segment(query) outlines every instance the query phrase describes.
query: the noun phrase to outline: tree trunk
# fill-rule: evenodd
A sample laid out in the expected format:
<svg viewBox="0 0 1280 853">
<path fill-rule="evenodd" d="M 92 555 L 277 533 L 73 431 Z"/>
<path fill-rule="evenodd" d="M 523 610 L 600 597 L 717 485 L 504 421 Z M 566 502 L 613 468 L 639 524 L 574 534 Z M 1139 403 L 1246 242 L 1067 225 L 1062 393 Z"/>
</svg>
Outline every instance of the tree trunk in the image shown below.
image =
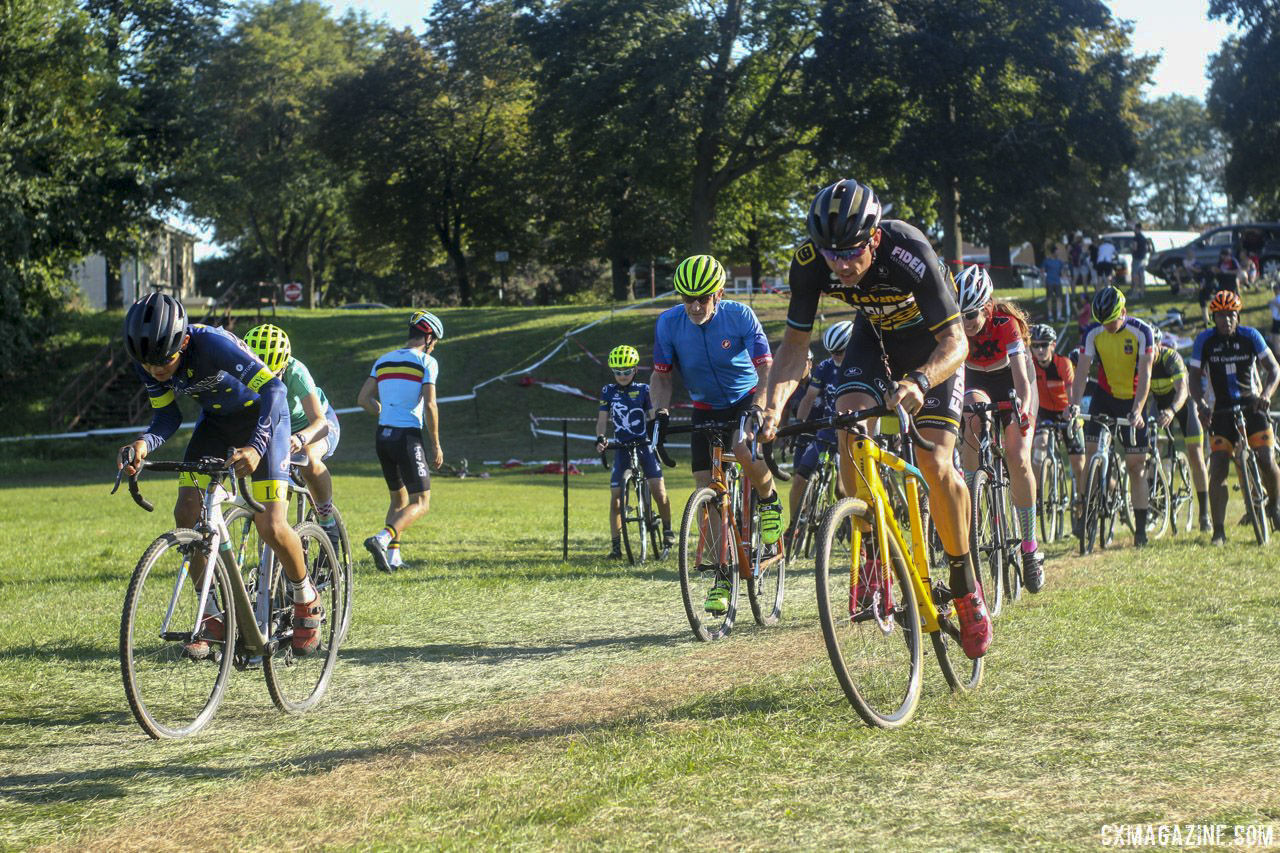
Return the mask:
<svg viewBox="0 0 1280 853">
<path fill-rule="evenodd" d="M 747 232 L 747 253 L 750 266 L 751 286 L 753 292 L 761 286 L 763 275 L 763 266 L 761 258 L 760 233 L 758 226 L 754 225 Z"/>
<path fill-rule="evenodd" d="M 694 177 L 691 203 L 691 215 L 690 254 L 711 254 L 712 232 L 716 201 L 716 192 L 710 185 L 709 175 L 704 181 Z"/>
<path fill-rule="evenodd" d="M 613 253 L 610 258 L 613 300 L 619 302 L 626 302 L 632 300 L 633 292 L 630 273 L 631 263 L 630 259 L 618 253 Z"/>
<path fill-rule="evenodd" d="M 306 307 L 313 309 L 317 307 L 317 301 L 316 274 L 314 253 L 309 245 L 306 255 L 306 273 L 304 285 L 304 303 Z"/>
<path fill-rule="evenodd" d="M 107 309 L 123 308 L 123 286 L 120 255 L 114 251 L 105 256 L 106 275 L 105 282 L 105 304 Z"/>
<path fill-rule="evenodd" d="M 1010 241 L 1007 229 L 1003 226 L 994 226 L 991 230 L 989 249 L 990 273 L 997 288 L 1005 288 L 1014 287 L 1017 283 L 1013 274 Z"/>
<path fill-rule="evenodd" d="M 472 297 L 471 286 L 466 258 L 460 246 L 451 242 L 447 249 L 447 253 L 454 268 L 456 281 L 459 293 L 459 299 L 462 306 L 468 307 L 472 306 Z"/>
<path fill-rule="evenodd" d="M 959 201 L 958 180 L 953 174 L 944 178 L 940 191 L 939 208 L 943 231 L 942 252 L 944 263 L 957 275 L 963 268 L 963 248 L 959 217 Z"/>
</svg>

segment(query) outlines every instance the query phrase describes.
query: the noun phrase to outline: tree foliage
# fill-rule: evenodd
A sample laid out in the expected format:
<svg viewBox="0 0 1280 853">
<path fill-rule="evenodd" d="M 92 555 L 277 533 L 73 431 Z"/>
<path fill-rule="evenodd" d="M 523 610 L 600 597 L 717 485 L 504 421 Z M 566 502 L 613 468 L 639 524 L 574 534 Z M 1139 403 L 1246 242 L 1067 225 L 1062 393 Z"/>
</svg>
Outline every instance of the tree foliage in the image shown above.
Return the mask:
<svg viewBox="0 0 1280 853">
<path fill-rule="evenodd" d="M 1214 198 L 1221 194 L 1225 151 L 1221 135 L 1213 124 L 1203 102 L 1184 96 L 1173 95 L 1142 103 L 1138 111 L 1141 126 L 1137 158 L 1132 171 L 1132 183 L 1136 203 L 1135 216 L 1150 228 L 1187 229 L 1198 227 L 1212 220 L 1220 208 Z"/>
</svg>

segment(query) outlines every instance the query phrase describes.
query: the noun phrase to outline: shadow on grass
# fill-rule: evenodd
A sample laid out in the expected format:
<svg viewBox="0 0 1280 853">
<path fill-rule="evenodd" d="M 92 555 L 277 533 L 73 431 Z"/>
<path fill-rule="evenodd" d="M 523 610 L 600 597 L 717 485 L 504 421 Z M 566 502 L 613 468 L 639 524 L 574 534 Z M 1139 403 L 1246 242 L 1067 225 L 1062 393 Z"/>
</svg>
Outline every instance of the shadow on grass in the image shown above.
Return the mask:
<svg viewBox="0 0 1280 853">
<path fill-rule="evenodd" d="M 106 660 L 119 661 L 119 649 L 113 646 L 64 643 L 55 645 L 19 647 L 0 651 L 0 662 L 14 660 L 30 660 L 46 662 L 76 662 Z"/>
<path fill-rule="evenodd" d="M 534 645 L 470 643 L 451 644 L 403 645 L 343 650 L 340 654 L 340 661 L 345 664 L 378 665 L 399 661 L 430 662 L 471 662 L 489 665 L 496 665 L 519 659 L 565 655 L 585 650 L 612 647 L 622 650 L 687 644 L 688 633 L 684 631 L 595 638 Z"/>
</svg>

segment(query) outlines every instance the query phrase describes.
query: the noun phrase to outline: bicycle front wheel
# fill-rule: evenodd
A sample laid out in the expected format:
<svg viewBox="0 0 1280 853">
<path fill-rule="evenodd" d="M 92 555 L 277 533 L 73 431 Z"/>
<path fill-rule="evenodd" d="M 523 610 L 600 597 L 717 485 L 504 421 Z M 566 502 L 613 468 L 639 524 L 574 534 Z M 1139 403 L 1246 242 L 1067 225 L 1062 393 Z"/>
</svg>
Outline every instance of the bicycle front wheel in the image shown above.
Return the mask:
<svg viewBox="0 0 1280 853">
<path fill-rule="evenodd" d="M 1173 533 L 1191 532 L 1194 517 L 1193 504 L 1193 486 L 1190 475 L 1189 461 L 1185 452 L 1180 450 L 1173 454 L 1170 469 L 1170 492 L 1172 496 L 1171 518 Z"/>
<path fill-rule="evenodd" d="M 191 529 L 178 529 L 160 536 L 148 547 L 134 570 L 124 601 L 120 631 L 120 659 L 125 695 L 136 720 L 146 733 L 155 739 L 180 738 L 197 733 L 211 720 L 226 689 L 234 655 L 228 653 L 227 640 L 235 637 L 235 617 L 229 578 L 220 561 L 212 560 L 206 571 L 214 571 L 208 599 L 221 613 L 221 637 L 208 621 L 198 637 L 207 643 L 208 652 L 196 660 L 186 645 L 194 640 L 200 584 L 190 574 L 190 558 L 203 547 L 202 536 Z"/>
<path fill-rule="evenodd" d="M 1266 511 L 1266 493 L 1261 480 L 1260 468 L 1254 453 L 1251 449 L 1246 448 L 1242 453 L 1245 491 L 1243 495 L 1249 520 L 1258 545 L 1265 545 L 1269 540 L 1269 522 Z"/>
<path fill-rule="evenodd" d="M 1105 484 L 1103 480 L 1103 459 L 1095 455 L 1088 463 L 1085 479 L 1085 497 L 1082 509 L 1081 534 L 1079 546 L 1080 555 L 1091 553 L 1097 540 L 1106 510 L 1104 495 Z"/>
<path fill-rule="evenodd" d="M 678 567 L 683 604 L 692 632 L 697 639 L 707 642 L 726 637 L 732 630 L 736 616 L 739 589 L 739 573 L 737 569 L 737 542 L 732 520 L 721 518 L 721 498 L 710 486 L 694 491 L 686 506 L 680 530 Z"/>
<path fill-rule="evenodd" d="M 970 548 L 974 558 L 979 581 L 983 587 L 984 598 L 992 619 L 1002 611 L 1004 599 L 1004 564 L 1006 557 L 1005 544 L 1001 535 L 1000 514 L 1003 510 L 997 499 L 995 487 L 985 469 L 977 469 L 970 482 L 971 517 L 970 532 Z"/>
<path fill-rule="evenodd" d="M 272 561 L 270 638 L 277 643 L 273 652 L 264 658 L 264 675 L 273 703 L 282 711 L 294 714 L 306 713 L 323 698 L 331 679 L 341 642 L 341 615 L 349 581 L 323 528 L 313 522 L 305 522 L 294 528 L 300 538 L 306 571 L 318 591 L 320 604 L 323 609 L 319 647 L 309 654 L 297 654 L 292 647 L 294 608 L 291 590 L 278 559 Z"/>
<path fill-rule="evenodd" d="M 634 565 L 645 561 L 647 557 L 647 538 L 641 490 L 641 480 L 635 471 L 626 471 L 622 493 L 621 521 L 624 549 L 630 563 Z"/>
<path fill-rule="evenodd" d="M 1155 539 L 1163 537 L 1169 528 L 1172 514 L 1173 500 L 1169 482 L 1163 465 L 1158 456 L 1148 456 L 1146 475 L 1149 499 L 1149 508 L 1147 522 L 1147 532 L 1150 538 Z"/>
<path fill-rule="evenodd" d="M 877 542 L 874 514 L 864 501 L 847 497 L 826 511 L 817 538 L 816 577 L 819 614 L 830 661 L 848 701 L 868 725 L 890 729 L 907 723 L 914 711 L 921 687 L 921 632 L 916 600 L 903 555 L 890 534 L 888 552 L 882 554 Z"/>
</svg>

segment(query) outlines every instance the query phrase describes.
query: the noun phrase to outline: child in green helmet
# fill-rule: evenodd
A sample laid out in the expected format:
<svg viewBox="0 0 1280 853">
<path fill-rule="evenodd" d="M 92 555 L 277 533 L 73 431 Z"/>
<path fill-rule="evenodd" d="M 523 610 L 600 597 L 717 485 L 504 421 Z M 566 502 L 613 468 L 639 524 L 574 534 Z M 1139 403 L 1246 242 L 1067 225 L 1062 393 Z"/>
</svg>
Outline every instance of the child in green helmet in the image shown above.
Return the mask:
<svg viewBox="0 0 1280 853">
<path fill-rule="evenodd" d="M 634 381 L 639 358 L 638 350 L 628 345 L 621 345 L 611 351 L 608 362 L 616 380 L 602 388 L 600 409 L 597 424 L 597 452 L 603 453 L 607 447 L 606 423 L 612 421 L 615 440 L 620 444 L 640 442 L 639 455 L 650 490 L 657 504 L 664 532 L 664 550 L 669 550 L 674 542 L 670 506 L 660 465 L 648 440 L 647 426 L 654 420 L 648 385 Z M 622 508 L 622 493 L 629 454 L 620 449 L 616 452 L 611 478 L 610 526 L 612 542 L 611 558 L 621 558 Z"/>
</svg>

